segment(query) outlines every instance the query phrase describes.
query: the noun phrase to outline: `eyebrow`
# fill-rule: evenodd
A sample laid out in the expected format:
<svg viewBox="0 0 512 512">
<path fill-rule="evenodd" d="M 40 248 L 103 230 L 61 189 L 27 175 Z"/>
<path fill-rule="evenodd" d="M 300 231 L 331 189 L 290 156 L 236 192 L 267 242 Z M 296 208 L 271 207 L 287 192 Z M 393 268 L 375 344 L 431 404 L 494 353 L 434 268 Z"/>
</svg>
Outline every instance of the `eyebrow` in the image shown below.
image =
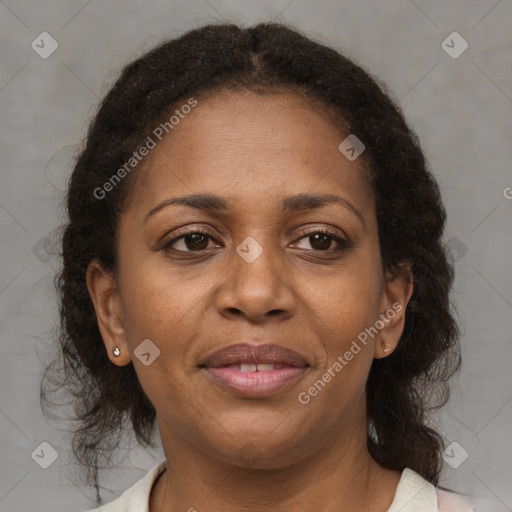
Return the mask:
<svg viewBox="0 0 512 512">
<path fill-rule="evenodd" d="M 281 204 L 281 212 L 284 214 L 297 211 L 310 210 L 317 209 L 332 203 L 338 204 L 354 213 L 365 227 L 365 219 L 359 210 L 348 201 L 340 196 L 333 194 L 300 193 L 296 195 L 285 197 Z M 164 200 L 149 211 L 144 220 L 144 224 L 152 216 L 166 207 L 173 205 L 183 205 L 210 212 L 221 212 L 229 210 L 230 206 L 229 202 L 219 196 L 211 194 L 193 194 L 186 196 L 178 197 Z"/>
</svg>

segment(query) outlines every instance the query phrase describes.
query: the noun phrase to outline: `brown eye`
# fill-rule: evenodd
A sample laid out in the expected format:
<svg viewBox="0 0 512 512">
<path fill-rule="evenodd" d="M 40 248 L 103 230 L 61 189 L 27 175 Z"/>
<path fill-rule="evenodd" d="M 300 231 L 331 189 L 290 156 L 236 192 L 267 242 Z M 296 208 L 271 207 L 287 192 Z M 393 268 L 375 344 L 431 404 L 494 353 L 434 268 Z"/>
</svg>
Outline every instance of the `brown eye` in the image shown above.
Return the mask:
<svg viewBox="0 0 512 512">
<path fill-rule="evenodd" d="M 198 231 L 190 231 L 182 234 L 168 241 L 162 249 L 169 250 L 173 250 L 181 252 L 196 252 L 206 250 L 208 247 L 208 242 L 214 238 L 209 233 Z"/>
<path fill-rule="evenodd" d="M 308 240 L 310 247 L 302 247 L 305 249 L 311 249 L 315 251 L 337 251 L 350 248 L 351 244 L 337 235 L 327 230 L 317 230 L 302 237 L 300 241 Z M 339 246 L 333 249 L 331 246 L 334 241 Z"/>
<path fill-rule="evenodd" d="M 309 235 L 310 244 L 314 249 L 319 250 L 327 250 L 330 248 L 333 238 L 330 236 L 323 233 L 318 233 L 313 235 Z"/>
<path fill-rule="evenodd" d="M 204 235 L 200 233 L 193 233 L 195 234 L 185 235 L 183 238 L 185 246 L 190 250 L 194 251 L 195 250 L 202 250 L 207 248 L 208 244 L 208 238 L 210 237 Z"/>
</svg>

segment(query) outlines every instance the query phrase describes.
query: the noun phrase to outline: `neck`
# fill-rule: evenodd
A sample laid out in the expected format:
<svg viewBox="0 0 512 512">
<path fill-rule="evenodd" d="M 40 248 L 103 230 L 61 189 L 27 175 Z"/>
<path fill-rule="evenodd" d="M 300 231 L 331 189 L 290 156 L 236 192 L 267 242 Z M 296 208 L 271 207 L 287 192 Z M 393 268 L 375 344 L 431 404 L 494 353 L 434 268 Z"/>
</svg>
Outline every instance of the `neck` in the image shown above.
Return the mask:
<svg viewBox="0 0 512 512">
<path fill-rule="evenodd" d="M 400 478 L 400 472 L 383 469 L 371 458 L 366 447 L 366 430 L 361 430 L 365 435 L 339 436 L 338 440 L 326 445 L 298 462 L 283 468 L 273 469 L 259 469 L 243 468 L 222 462 L 197 450 L 194 446 L 172 441 L 172 435 L 167 439 L 162 438 L 167 461 L 167 469 L 154 486 L 150 501 L 150 512 L 201 511 L 216 512 L 257 512 L 268 509 L 274 512 L 295 512 L 299 510 L 358 512 L 386 512 L 391 504 Z"/>
</svg>

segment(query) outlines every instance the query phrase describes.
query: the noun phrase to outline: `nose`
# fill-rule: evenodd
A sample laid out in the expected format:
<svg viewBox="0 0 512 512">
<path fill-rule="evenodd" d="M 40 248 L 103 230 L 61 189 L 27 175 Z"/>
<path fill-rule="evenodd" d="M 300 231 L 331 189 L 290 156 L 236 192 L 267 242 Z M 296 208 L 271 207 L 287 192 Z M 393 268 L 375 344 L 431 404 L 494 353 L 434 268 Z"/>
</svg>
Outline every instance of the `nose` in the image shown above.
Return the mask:
<svg viewBox="0 0 512 512">
<path fill-rule="evenodd" d="M 286 273 L 285 264 L 276 252 L 262 245 L 262 253 L 253 261 L 244 259 L 240 254 L 234 251 L 231 269 L 222 280 L 215 300 L 217 309 L 220 314 L 229 318 L 244 316 L 253 322 L 260 323 L 271 317 L 282 319 L 292 316 L 296 309 L 296 298 L 290 286 L 290 273 Z"/>
</svg>

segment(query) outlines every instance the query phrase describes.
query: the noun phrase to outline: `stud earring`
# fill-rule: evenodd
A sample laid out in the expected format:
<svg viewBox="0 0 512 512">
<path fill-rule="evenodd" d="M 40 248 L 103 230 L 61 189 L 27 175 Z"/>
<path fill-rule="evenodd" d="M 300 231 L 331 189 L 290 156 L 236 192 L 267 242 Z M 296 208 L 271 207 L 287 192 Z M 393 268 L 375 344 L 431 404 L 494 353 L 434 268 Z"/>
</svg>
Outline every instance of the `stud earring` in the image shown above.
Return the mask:
<svg viewBox="0 0 512 512">
<path fill-rule="evenodd" d="M 382 341 L 381 343 L 381 347 L 382 347 L 384 353 L 387 353 L 390 349 L 390 344 L 386 342 Z"/>
<path fill-rule="evenodd" d="M 120 354 L 121 353 L 119 348 L 118 347 L 114 347 L 116 348 L 113 350 L 114 357 L 118 357 Z"/>
</svg>

